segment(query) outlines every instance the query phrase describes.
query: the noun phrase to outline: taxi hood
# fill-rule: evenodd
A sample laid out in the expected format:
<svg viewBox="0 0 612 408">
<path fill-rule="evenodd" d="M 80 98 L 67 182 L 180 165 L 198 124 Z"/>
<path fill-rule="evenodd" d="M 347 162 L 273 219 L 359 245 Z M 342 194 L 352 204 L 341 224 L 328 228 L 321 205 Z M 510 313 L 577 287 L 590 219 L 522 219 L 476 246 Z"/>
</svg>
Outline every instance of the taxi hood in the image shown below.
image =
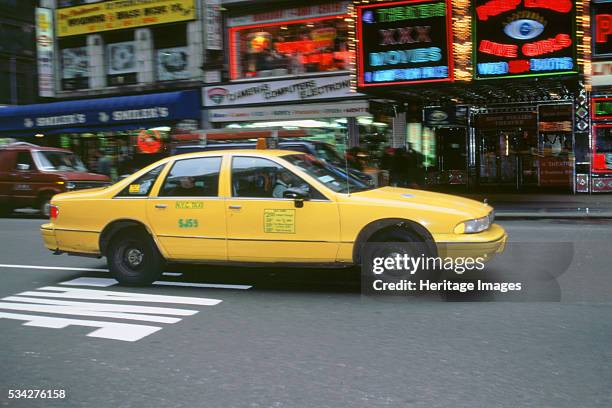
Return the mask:
<svg viewBox="0 0 612 408">
<path fill-rule="evenodd" d="M 420 190 L 392 187 L 383 187 L 381 188 L 350 194 L 352 197 L 382 204 L 397 206 L 438 208 L 437 209 L 441 210 L 470 218 L 476 218 L 485 216 L 493 210 L 490 206 L 482 202 L 457 196 Z"/>
</svg>

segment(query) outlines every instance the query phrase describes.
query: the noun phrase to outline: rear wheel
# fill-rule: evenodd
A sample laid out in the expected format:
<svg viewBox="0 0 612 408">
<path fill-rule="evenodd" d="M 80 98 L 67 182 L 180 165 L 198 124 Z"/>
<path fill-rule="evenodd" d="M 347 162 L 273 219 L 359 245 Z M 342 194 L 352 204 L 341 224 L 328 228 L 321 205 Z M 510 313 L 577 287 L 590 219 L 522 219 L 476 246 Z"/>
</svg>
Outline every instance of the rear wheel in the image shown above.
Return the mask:
<svg viewBox="0 0 612 408">
<path fill-rule="evenodd" d="M 160 277 L 165 265 L 165 262 L 152 239 L 146 232 L 132 229 L 121 233 L 112 239 L 108 248 L 107 255 L 107 262 L 110 271 L 119 282 L 124 285 L 135 286 L 140 286 L 149 285 Z"/>
</svg>

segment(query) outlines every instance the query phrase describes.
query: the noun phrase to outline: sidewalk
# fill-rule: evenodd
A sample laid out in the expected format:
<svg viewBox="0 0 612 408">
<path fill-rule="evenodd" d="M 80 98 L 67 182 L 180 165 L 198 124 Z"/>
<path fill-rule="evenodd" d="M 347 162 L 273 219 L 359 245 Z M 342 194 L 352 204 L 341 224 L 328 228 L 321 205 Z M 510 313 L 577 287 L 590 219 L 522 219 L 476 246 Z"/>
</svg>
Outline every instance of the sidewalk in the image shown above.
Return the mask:
<svg viewBox="0 0 612 408">
<path fill-rule="evenodd" d="M 525 218 L 571 218 L 612 219 L 612 194 L 575 194 L 539 194 L 527 193 L 523 194 L 493 193 L 478 193 L 474 194 L 459 194 L 465 197 L 480 201 L 487 199 L 488 203 L 495 208 L 496 217 L 500 219 Z"/>
</svg>

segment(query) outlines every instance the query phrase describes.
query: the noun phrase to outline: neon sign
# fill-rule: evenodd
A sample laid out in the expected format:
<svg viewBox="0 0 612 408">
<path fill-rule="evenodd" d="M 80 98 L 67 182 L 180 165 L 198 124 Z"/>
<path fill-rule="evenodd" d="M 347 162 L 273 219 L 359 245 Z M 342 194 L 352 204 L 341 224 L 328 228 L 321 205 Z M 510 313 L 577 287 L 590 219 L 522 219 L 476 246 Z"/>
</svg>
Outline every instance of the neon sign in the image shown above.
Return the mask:
<svg viewBox="0 0 612 408">
<path fill-rule="evenodd" d="M 593 33 L 592 54 L 595 59 L 602 59 L 600 57 L 608 57 L 612 56 L 612 1 L 596 1 L 591 4 L 592 16 L 591 21 L 594 26 L 593 29 Z M 608 60 L 611 58 L 604 58 Z"/>
<path fill-rule="evenodd" d="M 547 9 L 561 13 L 566 13 L 570 12 L 573 8 L 573 2 L 570 0 L 525 0 L 525 8 L 538 8 Z"/>
<path fill-rule="evenodd" d="M 363 87 L 426 82 L 453 81 L 452 42 L 450 0 L 401 0 L 370 4 L 356 5 L 357 16 L 358 60 L 358 86 Z"/>
<path fill-rule="evenodd" d="M 476 67 L 475 74 L 476 79 L 509 77 L 516 76 L 534 76 L 572 73 L 576 73 L 574 28 L 575 20 L 574 0 L 475 0 L 476 15 L 473 20 L 475 36 L 474 57 Z"/>
<path fill-rule="evenodd" d="M 612 34 L 612 15 L 608 14 L 602 14 L 596 16 L 596 34 L 595 38 L 597 43 L 604 43 L 608 41 L 608 36 Z"/>
<path fill-rule="evenodd" d="M 527 43 L 522 46 L 522 51 L 524 55 L 529 56 L 536 56 L 557 51 L 570 46 L 572 43 L 570 36 L 566 34 L 558 34 L 557 36 L 551 39 L 543 40 L 532 43 Z"/>
<path fill-rule="evenodd" d="M 515 10 L 517 6 L 521 4 L 521 0 L 492 0 L 480 6 L 476 7 L 476 11 L 479 20 L 486 21 L 490 17 L 494 17 L 498 15 L 508 11 Z"/>
<path fill-rule="evenodd" d="M 531 19 L 519 18 L 511 21 L 506 25 L 504 29 L 504 33 L 508 36 L 514 39 L 521 40 L 528 40 L 534 38 L 538 36 L 544 31 L 545 25 L 538 21 Z"/>
<path fill-rule="evenodd" d="M 485 53 L 504 57 L 511 58 L 517 57 L 518 46 L 513 44 L 504 44 L 493 42 L 488 40 L 484 40 L 480 42 L 479 51 Z"/>
</svg>

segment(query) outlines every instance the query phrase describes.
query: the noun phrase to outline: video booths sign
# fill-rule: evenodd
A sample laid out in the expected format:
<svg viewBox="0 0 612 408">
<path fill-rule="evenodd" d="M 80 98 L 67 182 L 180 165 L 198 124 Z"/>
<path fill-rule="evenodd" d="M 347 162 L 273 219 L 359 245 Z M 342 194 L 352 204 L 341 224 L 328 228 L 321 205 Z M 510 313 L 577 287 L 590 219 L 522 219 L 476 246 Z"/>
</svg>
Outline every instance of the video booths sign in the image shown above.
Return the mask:
<svg viewBox="0 0 612 408">
<path fill-rule="evenodd" d="M 474 0 L 475 10 L 473 21 L 473 27 L 475 42 L 474 48 L 475 74 L 476 79 L 527 76 L 536 76 L 573 73 L 577 72 L 575 56 L 576 43 L 574 26 L 575 22 L 575 5 L 573 0 Z"/>
<path fill-rule="evenodd" d="M 429 82 L 453 81 L 453 69 L 451 19 L 451 1 L 410 0 L 406 1 L 387 2 L 356 6 L 357 15 L 358 61 L 358 86 L 362 87 Z"/>
</svg>

